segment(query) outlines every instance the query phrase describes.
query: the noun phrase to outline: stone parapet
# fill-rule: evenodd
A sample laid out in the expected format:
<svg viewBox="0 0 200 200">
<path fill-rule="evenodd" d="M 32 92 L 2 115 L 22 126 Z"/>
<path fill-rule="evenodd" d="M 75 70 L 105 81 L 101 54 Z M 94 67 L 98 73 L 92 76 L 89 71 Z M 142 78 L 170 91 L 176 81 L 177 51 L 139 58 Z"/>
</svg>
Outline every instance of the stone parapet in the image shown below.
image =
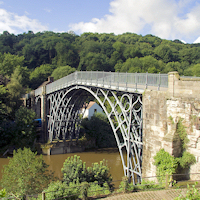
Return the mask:
<svg viewBox="0 0 200 200">
<path fill-rule="evenodd" d="M 168 89 L 169 95 L 173 97 L 190 98 L 196 98 L 200 99 L 200 78 L 181 78 L 178 73 L 179 72 L 169 72 L 168 75 Z"/>
</svg>

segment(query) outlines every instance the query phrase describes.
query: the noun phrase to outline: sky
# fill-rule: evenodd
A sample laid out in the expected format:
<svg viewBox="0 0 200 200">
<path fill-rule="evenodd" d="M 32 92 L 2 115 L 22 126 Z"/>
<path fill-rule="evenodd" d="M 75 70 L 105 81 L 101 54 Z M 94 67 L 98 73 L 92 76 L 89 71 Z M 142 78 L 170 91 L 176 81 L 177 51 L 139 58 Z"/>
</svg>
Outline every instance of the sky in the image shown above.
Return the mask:
<svg viewBox="0 0 200 200">
<path fill-rule="evenodd" d="M 151 34 L 161 38 L 171 40 L 178 39 L 187 43 L 200 43 L 200 0 L 36 0 L 32 1 L 22 0 L 0 0 L 0 33 L 7 31 L 16 35 L 32 30 L 35 33 L 44 31 L 63 32 L 73 31 L 78 35 L 79 35 L 85 32 L 110 33 L 114 33 L 116 35 L 128 32 L 144 35 Z"/>
</svg>

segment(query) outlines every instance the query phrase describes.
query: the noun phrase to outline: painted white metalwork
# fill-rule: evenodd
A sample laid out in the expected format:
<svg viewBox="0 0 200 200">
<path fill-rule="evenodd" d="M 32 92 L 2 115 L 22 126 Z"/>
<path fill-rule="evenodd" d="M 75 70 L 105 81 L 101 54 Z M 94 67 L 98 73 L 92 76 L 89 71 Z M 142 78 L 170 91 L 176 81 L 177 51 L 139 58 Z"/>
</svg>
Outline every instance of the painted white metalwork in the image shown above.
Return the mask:
<svg viewBox="0 0 200 200">
<path fill-rule="evenodd" d="M 167 88 L 168 86 L 168 75 L 166 74 L 160 74 L 138 73 L 125 73 L 111 72 L 89 71 L 77 71 L 73 73 L 54 82 L 47 85 L 46 88 L 46 94 L 49 94 L 56 91 L 69 87 L 69 86 L 78 84 L 85 85 L 95 86 L 103 88 L 112 89 L 122 91 L 135 92 L 142 93 L 146 88 L 150 87 L 155 90 L 162 88 Z M 35 96 L 40 95 L 42 94 L 42 90 L 43 89 L 39 88 L 35 90 Z"/>
<path fill-rule="evenodd" d="M 48 140 L 50 141 L 61 139 L 65 140 L 79 137 L 80 124 L 82 119 L 80 118 L 79 111 L 83 105 L 88 96 L 92 96 L 102 108 L 107 116 L 115 136 L 121 157 L 125 176 L 131 177 L 134 183 L 141 181 L 142 145 L 142 92 L 148 88 L 155 90 L 163 89 L 167 90 L 168 86 L 168 74 L 129 73 L 102 72 L 94 71 L 79 71 L 69 75 L 49 84 L 44 88 L 39 88 L 34 91 L 34 95 L 37 103 L 41 95 L 47 95 L 47 113 L 48 135 Z M 124 160 L 124 152 L 127 158 Z"/>
<path fill-rule="evenodd" d="M 94 99 L 98 102 L 104 111 L 107 116 L 111 126 L 116 139 L 117 144 L 121 157 L 125 175 L 132 178 L 134 183 L 141 180 L 142 143 L 142 95 L 125 92 L 122 92 L 100 88 L 87 86 L 77 85 L 75 86 L 71 86 L 64 90 L 60 90 L 56 92 L 49 95 L 48 98 L 50 104 L 50 108 L 48 116 L 48 122 L 49 140 L 51 141 L 55 139 L 71 139 L 73 133 L 76 138 L 78 137 L 80 121 L 79 111 L 88 95 L 92 95 Z M 127 154 L 127 159 L 124 159 L 124 153 Z"/>
</svg>

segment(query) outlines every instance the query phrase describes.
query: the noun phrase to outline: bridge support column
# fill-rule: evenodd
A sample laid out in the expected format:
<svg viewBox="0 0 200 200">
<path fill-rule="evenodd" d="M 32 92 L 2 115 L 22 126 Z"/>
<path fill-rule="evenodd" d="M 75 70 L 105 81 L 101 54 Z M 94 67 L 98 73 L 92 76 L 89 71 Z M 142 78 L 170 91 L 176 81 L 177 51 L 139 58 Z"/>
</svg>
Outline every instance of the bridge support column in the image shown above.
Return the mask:
<svg viewBox="0 0 200 200">
<path fill-rule="evenodd" d="M 35 111 L 35 93 L 36 92 L 32 91 L 30 93 L 30 102 L 31 100 L 30 105 L 32 110 Z"/>
<path fill-rule="evenodd" d="M 46 102 L 46 86 L 43 86 L 42 90 L 41 101 L 41 112 L 42 128 L 42 140 L 43 142 L 47 142 L 47 122 L 46 117 L 47 117 Z"/>
</svg>

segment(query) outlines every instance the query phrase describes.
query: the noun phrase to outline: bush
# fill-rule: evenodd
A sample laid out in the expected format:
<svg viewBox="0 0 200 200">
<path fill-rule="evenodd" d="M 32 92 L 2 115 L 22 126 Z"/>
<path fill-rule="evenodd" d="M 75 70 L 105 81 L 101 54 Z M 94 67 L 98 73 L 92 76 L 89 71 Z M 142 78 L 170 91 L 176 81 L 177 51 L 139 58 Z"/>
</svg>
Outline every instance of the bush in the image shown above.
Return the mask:
<svg viewBox="0 0 200 200">
<path fill-rule="evenodd" d="M 0 198 L 2 198 L 6 196 L 6 191 L 7 190 L 3 189 L 1 190 L 0 191 Z"/>
<path fill-rule="evenodd" d="M 119 193 L 123 192 L 124 193 L 131 191 L 137 190 L 139 188 L 136 186 L 132 184 L 134 183 L 129 183 L 129 178 L 127 177 L 123 177 L 121 182 L 119 186 L 119 189 L 116 191 Z"/>
<path fill-rule="evenodd" d="M 73 200 L 77 199 L 80 193 L 80 183 L 76 183 L 72 182 L 68 185 L 64 182 L 58 181 L 54 182 L 54 181 L 50 183 L 47 189 L 44 190 L 46 199 L 50 200 L 59 199 L 57 198 L 68 197 L 63 199 Z M 39 199 L 43 199 L 41 197 L 41 195 Z"/>
<path fill-rule="evenodd" d="M 173 200 L 199 200 L 200 198 L 200 193 L 198 192 L 200 192 L 195 186 L 197 185 L 197 181 L 194 186 L 193 184 L 191 188 L 189 185 L 187 187 L 188 189 L 185 197 L 184 197 L 181 195 Z"/>
<path fill-rule="evenodd" d="M 92 182 L 97 181 L 99 185 L 103 186 L 103 183 L 112 181 L 112 178 L 110 174 L 109 169 L 105 160 L 99 162 L 101 163 L 94 163 L 93 162 L 92 167 L 87 167 L 86 169 L 86 164 L 85 162 L 83 163 L 79 156 L 75 155 L 74 157 L 68 157 L 65 161 L 61 170 L 63 174 L 63 181 L 67 184 L 74 181 L 76 183 L 81 182 Z"/>
<path fill-rule="evenodd" d="M 169 179 L 168 182 L 171 182 L 171 175 L 175 173 L 178 166 L 178 164 L 177 159 L 172 156 L 167 152 L 163 149 L 162 149 L 158 152 L 157 153 L 155 157 L 154 155 L 154 161 L 155 159 L 154 165 L 156 165 L 156 175 L 159 176 L 158 179 L 161 183 L 162 182 L 164 181 L 166 177 L 164 176 L 169 175 Z"/>
<path fill-rule="evenodd" d="M 42 157 L 42 155 L 37 157 L 37 153 L 32 152 L 30 149 L 26 148 L 22 149 L 18 149 L 18 152 L 14 151 L 13 158 L 9 158 L 9 163 L 8 165 L 4 165 L 3 174 L 1 182 L 1 185 L 6 191 L 8 193 L 12 192 L 15 196 L 20 196 L 40 193 L 48 184 L 53 178 L 53 174 L 51 173 L 47 170 L 48 166 L 44 161 Z"/>
<path fill-rule="evenodd" d="M 146 180 L 148 181 L 142 180 L 141 185 L 138 185 L 138 188 L 141 190 L 146 190 L 163 188 L 163 186 L 159 184 L 156 184 L 155 181 L 150 181 Z"/>
<path fill-rule="evenodd" d="M 88 190 L 88 195 L 89 197 L 93 196 L 108 195 L 111 193 L 110 188 L 108 183 L 106 181 L 103 185 L 103 187 L 99 186 L 97 181 L 96 181 L 92 183 L 90 183 Z"/>
<path fill-rule="evenodd" d="M 191 165 L 196 163 L 196 160 L 194 155 L 188 152 L 184 151 L 182 157 L 181 156 L 178 160 L 180 165 L 182 169 L 189 168 L 190 166 Z"/>
<path fill-rule="evenodd" d="M 61 171 L 63 174 L 63 181 L 67 184 L 74 181 L 75 183 L 78 182 L 83 182 L 87 180 L 87 173 L 86 164 L 85 162 L 83 163 L 79 156 L 75 155 L 73 156 L 75 157 L 68 157 L 65 161 L 61 170 Z"/>
<path fill-rule="evenodd" d="M 72 200 L 79 199 L 77 198 L 85 199 L 90 196 L 94 196 L 107 195 L 111 193 L 109 187 L 110 186 L 106 183 L 105 182 L 101 188 L 100 184 L 99 186 L 97 181 L 92 183 L 84 182 L 81 183 L 77 182 L 70 182 L 68 186 L 65 182 L 58 181 L 54 182 L 54 181 L 49 184 L 48 188 L 44 190 L 46 199 L 51 200 L 62 198 L 63 199 Z M 38 199 L 41 200 L 42 198 L 41 194 Z"/>
</svg>

